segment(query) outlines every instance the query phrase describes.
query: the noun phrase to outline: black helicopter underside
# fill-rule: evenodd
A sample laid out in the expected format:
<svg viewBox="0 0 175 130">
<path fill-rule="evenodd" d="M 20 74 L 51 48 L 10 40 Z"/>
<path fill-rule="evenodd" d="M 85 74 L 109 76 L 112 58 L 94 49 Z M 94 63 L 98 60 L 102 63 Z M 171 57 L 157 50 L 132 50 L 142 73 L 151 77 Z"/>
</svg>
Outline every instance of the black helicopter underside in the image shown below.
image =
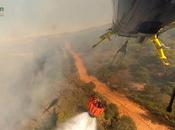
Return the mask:
<svg viewBox="0 0 175 130">
<path fill-rule="evenodd" d="M 159 30 L 165 26 L 175 21 L 175 0 L 113 0 L 114 10 L 114 17 L 113 21 L 112 32 L 122 36 L 132 37 L 145 36 L 158 33 Z"/>
</svg>

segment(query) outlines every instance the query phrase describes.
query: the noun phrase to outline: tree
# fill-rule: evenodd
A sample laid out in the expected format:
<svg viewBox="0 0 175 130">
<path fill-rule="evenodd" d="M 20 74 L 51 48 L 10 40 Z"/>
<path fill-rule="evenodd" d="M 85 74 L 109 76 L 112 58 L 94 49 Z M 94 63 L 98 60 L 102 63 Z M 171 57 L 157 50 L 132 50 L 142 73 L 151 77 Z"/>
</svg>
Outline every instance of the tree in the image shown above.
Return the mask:
<svg viewBox="0 0 175 130">
<path fill-rule="evenodd" d="M 111 123 L 112 119 L 117 119 L 119 115 L 118 109 L 114 104 L 111 104 L 107 105 L 105 112 L 105 119 L 110 121 Z"/>
</svg>

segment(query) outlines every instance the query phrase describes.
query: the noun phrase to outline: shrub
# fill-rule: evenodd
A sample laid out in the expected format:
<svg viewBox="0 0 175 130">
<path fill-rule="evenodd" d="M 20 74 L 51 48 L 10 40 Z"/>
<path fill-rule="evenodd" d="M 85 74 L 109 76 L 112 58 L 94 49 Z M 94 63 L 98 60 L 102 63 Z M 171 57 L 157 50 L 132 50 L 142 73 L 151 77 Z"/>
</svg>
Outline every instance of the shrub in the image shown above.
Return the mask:
<svg viewBox="0 0 175 130">
<path fill-rule="evenodd" d="M 111 121 L 114 119 L 117 119 L 119 116 L 118 108 L 113 104 L 110 104 L 106 106 L 105 115 L 105 119 Z"/>
<path fill-rule="evenodd" d="M 112 130 L 116 129 L 114 130 L 136 130 L 137 129 L 135 123 L 134 122 L 130 117 L 126 116 L 122 116 L 118 121 L 117 124 L 116 124 L 114 129 Z"/>
</svg>

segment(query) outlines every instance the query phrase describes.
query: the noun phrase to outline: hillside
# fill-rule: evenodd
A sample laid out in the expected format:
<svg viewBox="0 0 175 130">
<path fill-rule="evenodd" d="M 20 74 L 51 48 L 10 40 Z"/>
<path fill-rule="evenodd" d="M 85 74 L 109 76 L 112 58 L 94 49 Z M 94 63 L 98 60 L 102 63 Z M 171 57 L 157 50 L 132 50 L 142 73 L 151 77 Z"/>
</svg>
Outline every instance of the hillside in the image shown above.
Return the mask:
<svg viewBox="0 0 175 130">
<path fill-rule="evenodd" d="M 128 49 L 126 57 L 121 57 L 121 55 L 118 55 L 113 63 L 112 62 L 115 52 L 123 45 L 126 39 L 121 37 L 113 36 L 112 41 L 106 41 L 101 45 L 94 49 L 91 48 L 93 44 L 97 41 L 99 33 L 102 30 L 97 28 L 93 33 L 93 30 L 88 34 L 89 29 L 76 36 L 72 44 L 76 51 L 80 53 L 84 61 L 89 73 L 97 77 L 97 78 L 105 83 L 113 90 L 124 93 L 131 99 L 147 108 L 152 113 L 157 116 L 158 119 L 163 122 L 174 127 L 175 125 L 175 106 L 172 113 L 167 113 L 166 110 L 167 105 L 169 102 L 172 91 L 175 86 L 174 76 L 175 70 L 174 65 L 175 57 L 173 49 L 175 47 L 173 35 L 174 36 L 173 31 L 170 31 L 160 36 L 160 37 L 163 42 L 168 44 L 172 48 L 169 50 L 165 50 L 170 59 L 172 63 L 171 67 L 166 68 L 162 66 L 157 56 L 155 49 L 150 41 L 144 44 L 139 44 L 133 39 L 129 39 Z M 94 41 L 91 39 L 95 39 Z"/>
<path fill-rule="evenodd" d="M 124 57 L 117 55 L 116 59 L 112 62 L 114 54 L 118 48 L 122 46 L 126 39 L 121 37 L 113 36 L 112 41 L 107 41 L 98 47 L 94 49 L 91 48 L 94 43 L 98 41 L 98 38 L 108 26 L 108 25 L 102 27 L 94 28 L 74 33 L 68 33 L 61 36 L 55 42 L 58 40 L 62 43 L 62 56 L 64 60 L 62 69 L 64 79 L 61 86 L 64 88 L 62 94 L 58 96 L 59 100 L 59 105 L 51 109 L 49 113 L 47 113 L 41 121 L 37 123 L 32 121 L 32 127 L 38 130 L 44 130 L 53 129 L 78 114 L 87 111 L 87 107 L 86 105 L 88 97 L 92 94 L 98 95 L 105 103 L 105 112 L 98 120 L 98 130 L 129 130 L 139 128 L 143 128 L 147 129 L 147 125 L 152 129 L 156 128 L 162 129 L 167 126 L 174 127 L 175 123 L 175 110 L 171 113 L 166 113 L 166 107 L 169 101 L 171 93 L 175 83 L 174 84 L 173 72 L 175 71 L 173 67 L 169 68 L 165 71 L 155 53 L 151 43 L 141 44 L 136 43 L 133 39 L 129 39 L 127 55 Z M 76 53 L 80 55 L 85 66 L 90 77 L 95 77 L 90 81 L 81 79 L 79 71 L 76 65 L 76 61 L 73 56 L 69 51 L 64 48 L 64 43 L 71 43 L 72 48 Z M 96 81 L 101 83 L 107 85 L 107 88 L 100 85 L 102 87 L 96 87 Z M 149 114 L 140 115 L 138 111 L 148 111 Z M 167 37 L 172 38 L 172 35 L 167 34 L 161 38 L 163 40 Z M 136 111 L 129 110 L 126 106 L 133 107 Z M 171 46 L 171 39 L 167 41 Z M 50 38 L 54 38 L 57 36 L 50 36 Z M 144 125 L 139 126 L 137 125 L 141 123 Z M 123 114 L 128 116 L 122 116 Z M 94 88 L 96 92 L 93 91 Z"/>
</svg>

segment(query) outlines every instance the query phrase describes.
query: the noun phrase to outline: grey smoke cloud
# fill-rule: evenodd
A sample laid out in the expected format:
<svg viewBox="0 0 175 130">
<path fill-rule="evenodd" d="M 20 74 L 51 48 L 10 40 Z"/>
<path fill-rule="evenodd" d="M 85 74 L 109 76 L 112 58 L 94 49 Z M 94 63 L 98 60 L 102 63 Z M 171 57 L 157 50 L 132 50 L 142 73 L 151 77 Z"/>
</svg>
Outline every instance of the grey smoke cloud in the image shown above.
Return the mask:
<svg viewBox="0 0 175 130">
<path fill-rule="evenodd" d="M 50 102 L 54 98 L 56 97 L 63 88 L 60 88 L 59 85 L 63 78 L 62 72 L 63 60 L 62 49 L 57 40 L 53 39 L 51 40 L 46 37 L 40 38 L 34 40 L 13 42 L 8 43 L 0 44 L 0 100 L 0 114 L 1 112 L 0 121 L 0 130 L 18 130 L 24 125 L 26 125 L 26 121 L 36 117 L 38 113 L 43 110 L 43 105 Z"/>
</svg>

